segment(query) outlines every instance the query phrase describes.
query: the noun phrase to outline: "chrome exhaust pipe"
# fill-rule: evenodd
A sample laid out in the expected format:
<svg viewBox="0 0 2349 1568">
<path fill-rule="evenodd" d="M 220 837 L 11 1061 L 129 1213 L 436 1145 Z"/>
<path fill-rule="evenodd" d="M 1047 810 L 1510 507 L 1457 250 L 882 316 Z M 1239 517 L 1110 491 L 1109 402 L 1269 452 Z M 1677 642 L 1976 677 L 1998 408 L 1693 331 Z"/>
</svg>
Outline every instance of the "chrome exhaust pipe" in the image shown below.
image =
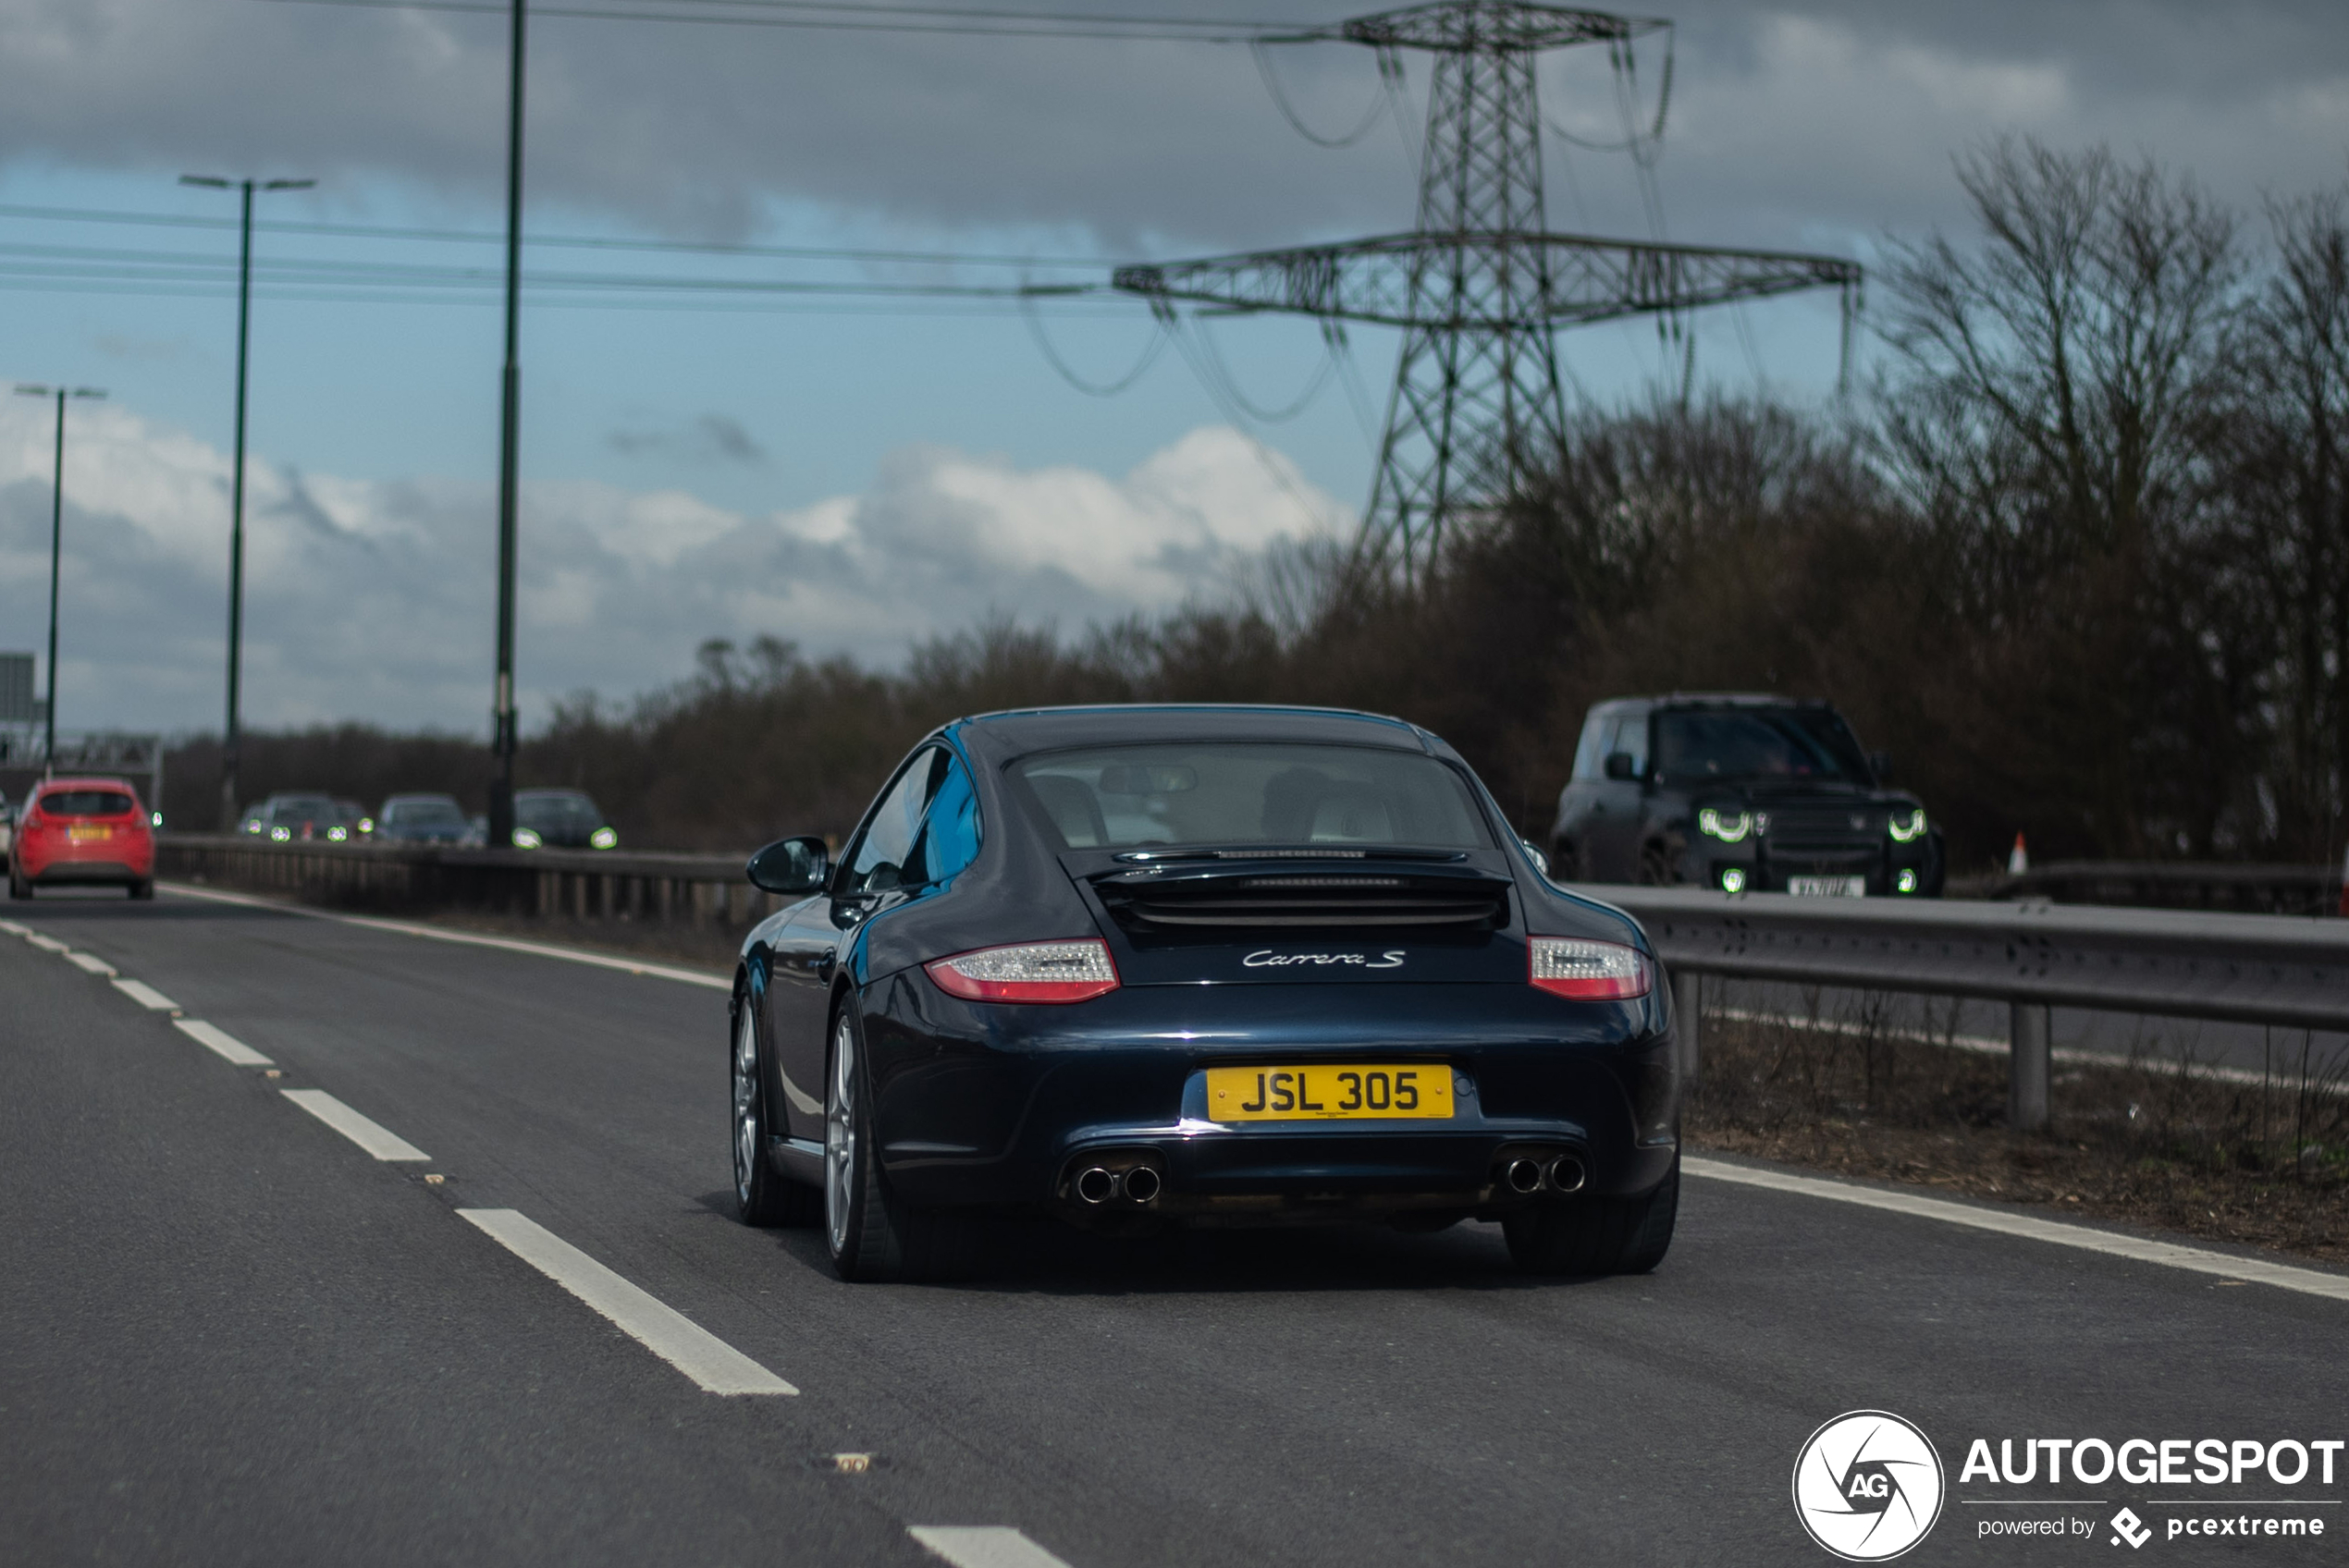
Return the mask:
<svg viewBox="0 0 2349 1568">
<path fill-rule="evenodd" d="M 1509 1188 L 1519 1194 L 1530 1194 L 1539 1190 L 1543 1183 L 1543 1170 L 1542 1164 L 1533 1158 L 1520 1157 L 1509 1162 L 1506 1169 L 1505 1179 Z"/>
<path fill-rule="evenodd" d="M 1572 1194 L 1580 1191 L 1587 1182 L 1587 1169 L 1579 1158 L 1568 1155 L 1560 1157 L 1550 1165 L 1547 1174 L 1548 1183 L 1554 1191 L 1562 1194 Z"/>
<path fill-rule="evenodd" d="M 1124 1194 L 1132 1203 L 1147 1205 L 1158 1195 L 1162 1187 L 1162 1180 L 1157 1170 L 1146 1165 L 1140 1165 L 1132 1168 L 1125 1172 L 1123 1183 Z"/>
<path fill-rule="evenodd" d="M 1087 1168 L 1076 1179 L 1074 1189 L 1080 1200 L 1088 1205 L 1099 1206 L 1109 1202 L 1117 1195 L 1120 1184 L 1117 1175 L 1104 1167 Z"/>
</svg>

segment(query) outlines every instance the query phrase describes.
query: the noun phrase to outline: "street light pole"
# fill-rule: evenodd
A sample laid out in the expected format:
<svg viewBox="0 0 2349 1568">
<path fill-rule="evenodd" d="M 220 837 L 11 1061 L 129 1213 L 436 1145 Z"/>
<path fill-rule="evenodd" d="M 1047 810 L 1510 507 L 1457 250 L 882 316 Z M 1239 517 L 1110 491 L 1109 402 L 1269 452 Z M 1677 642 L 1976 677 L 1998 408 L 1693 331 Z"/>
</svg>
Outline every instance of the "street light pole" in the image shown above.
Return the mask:
<svg viewBox="0 0 2349 1568">
<path fill-rule="evenodd" d="M 60 592 L 63 476 L 66 411 L 68 398 L 100 398 L 105 396 L 103 390 L 86 387 L 69 389 L 62 386 L 18 385 L 18 394 L 55 398 L 55 465 L 53 485 L 53 527 L 47 649 L 47 699 L 44 717 L 43 777 L 54 775 L 55 750 L 59 601 Z"/>
<path fill-rule="evenodd" d="M 180 184 L 213 189 L 233 189 L 240 192 L 240 245 L 229 583 L 226 722 L 222 761 L 221 830 L 233 831 L 238 818 L 243 540 L 243 517 L 253 195 L 256 190 L 270 191 L 309 189 L 316 183 L 312 179 L 233 180 L 218 177 L 185 175 Z"/>
<path fill-rule="evenodd" d="M 507 239 L 498 536 L 498 589 L 494 719 L 496 768 L 488 806 L 488 843 L 502 849 L 512 844 L 517 722 L 513 685 L 516 604 L 519 402 L 520 398 L 518 342 L 523 154 L 525 0 L 511 0 L 510 23 Z"/>
</svg>

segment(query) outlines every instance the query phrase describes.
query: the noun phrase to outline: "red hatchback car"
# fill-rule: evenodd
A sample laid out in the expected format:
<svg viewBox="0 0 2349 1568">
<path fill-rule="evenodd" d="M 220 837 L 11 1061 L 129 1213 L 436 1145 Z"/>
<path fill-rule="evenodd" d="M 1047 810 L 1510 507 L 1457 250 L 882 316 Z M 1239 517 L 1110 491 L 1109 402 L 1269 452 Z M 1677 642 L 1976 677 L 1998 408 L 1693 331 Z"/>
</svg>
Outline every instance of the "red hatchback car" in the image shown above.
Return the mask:
<svg viewBox="0 0 2349 1568">
<path fill-rule="evenodd" d="M 30 899 L 37 887 L 91 884 L 124 886 L 133 900 L 154 897 L 154 838 L 148 815 L 132 787 L 113 778 L 50 779 L 36 787 L 20 813 L 13 835 L 8 868 L 10 898 Z"/>
</svg>

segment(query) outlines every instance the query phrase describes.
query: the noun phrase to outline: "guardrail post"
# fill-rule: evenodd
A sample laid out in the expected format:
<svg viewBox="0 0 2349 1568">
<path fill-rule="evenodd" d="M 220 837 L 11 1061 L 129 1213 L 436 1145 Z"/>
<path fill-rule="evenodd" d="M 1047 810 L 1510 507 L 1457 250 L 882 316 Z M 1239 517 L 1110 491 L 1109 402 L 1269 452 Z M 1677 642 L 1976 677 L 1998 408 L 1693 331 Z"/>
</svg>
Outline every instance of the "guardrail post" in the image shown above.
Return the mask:
<svg viewBox="0 0 2349 1568">
<path fill-rule="evenodd" d="M 2049 1123 L 2050 1011 L 2047 1005 L 2015 1002 L 2011 1004 L 2010 1123 L 2017 1131 L 2032 1132 L 2044 1131 Z"/>
<path fill-rule="evenodd" d="M 1702 1005 L 1703 979 L 1702 974 L 1683 971 L 1675 974 L 1672 979 L 1679 1073 L 1684 1084 L 1692 1084 L 1697 1080 L 1700 1063 Z"/>
</svg>

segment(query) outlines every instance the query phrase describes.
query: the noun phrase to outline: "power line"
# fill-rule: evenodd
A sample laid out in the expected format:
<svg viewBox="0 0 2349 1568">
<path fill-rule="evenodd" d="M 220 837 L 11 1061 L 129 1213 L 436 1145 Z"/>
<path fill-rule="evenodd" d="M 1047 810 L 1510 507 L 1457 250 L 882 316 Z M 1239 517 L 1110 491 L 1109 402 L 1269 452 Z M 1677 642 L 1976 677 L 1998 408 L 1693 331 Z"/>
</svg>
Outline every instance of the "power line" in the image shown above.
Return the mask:
<svg viewBox="0 0 2349 1568">
<path fill-rule="evenodd" d="M 1113 259 L 996 252 L 927 251 L 851 247 L 793 247 L 719 241 L 666 240 L 602 236 L 533 235 L 527 242 L 533 247 L 633 251 L 794 259 L 863 261 L 912 263 L 1100 268 L 1115 264 Z M 256 232 L 405 240 L 503 244 L 502 233 L 412 227 L 256 221 Z M 0 217 L 210 229 L 235 229 L 235 220 L 178 214 L 0 203 Z"/>
<path fill-rule="evenodd" d="M 1104 16 L 1076 24 L 1049 19 L 1056 14 L 935 12 L 936 20 L 863 21 L 821 15 L 709 14 L 684 10 L 627 10 L 610 7 L 534 6 L 531 15 L 537 18 L 733 26 L 903 34 L 1245 43 L 1272 35 L 1261 24 L 1245 24 L 1247 31 L 1181 31 L 1162 18 L 1127 28 Z M 330 7 L 507 15 L 509 7 L 478 0 L 267 0 L 274 4 L 299 4 Z M 680 0 L 681 4 L 704 6 L 740 4 L 743 0 Z"/>
</svg>

